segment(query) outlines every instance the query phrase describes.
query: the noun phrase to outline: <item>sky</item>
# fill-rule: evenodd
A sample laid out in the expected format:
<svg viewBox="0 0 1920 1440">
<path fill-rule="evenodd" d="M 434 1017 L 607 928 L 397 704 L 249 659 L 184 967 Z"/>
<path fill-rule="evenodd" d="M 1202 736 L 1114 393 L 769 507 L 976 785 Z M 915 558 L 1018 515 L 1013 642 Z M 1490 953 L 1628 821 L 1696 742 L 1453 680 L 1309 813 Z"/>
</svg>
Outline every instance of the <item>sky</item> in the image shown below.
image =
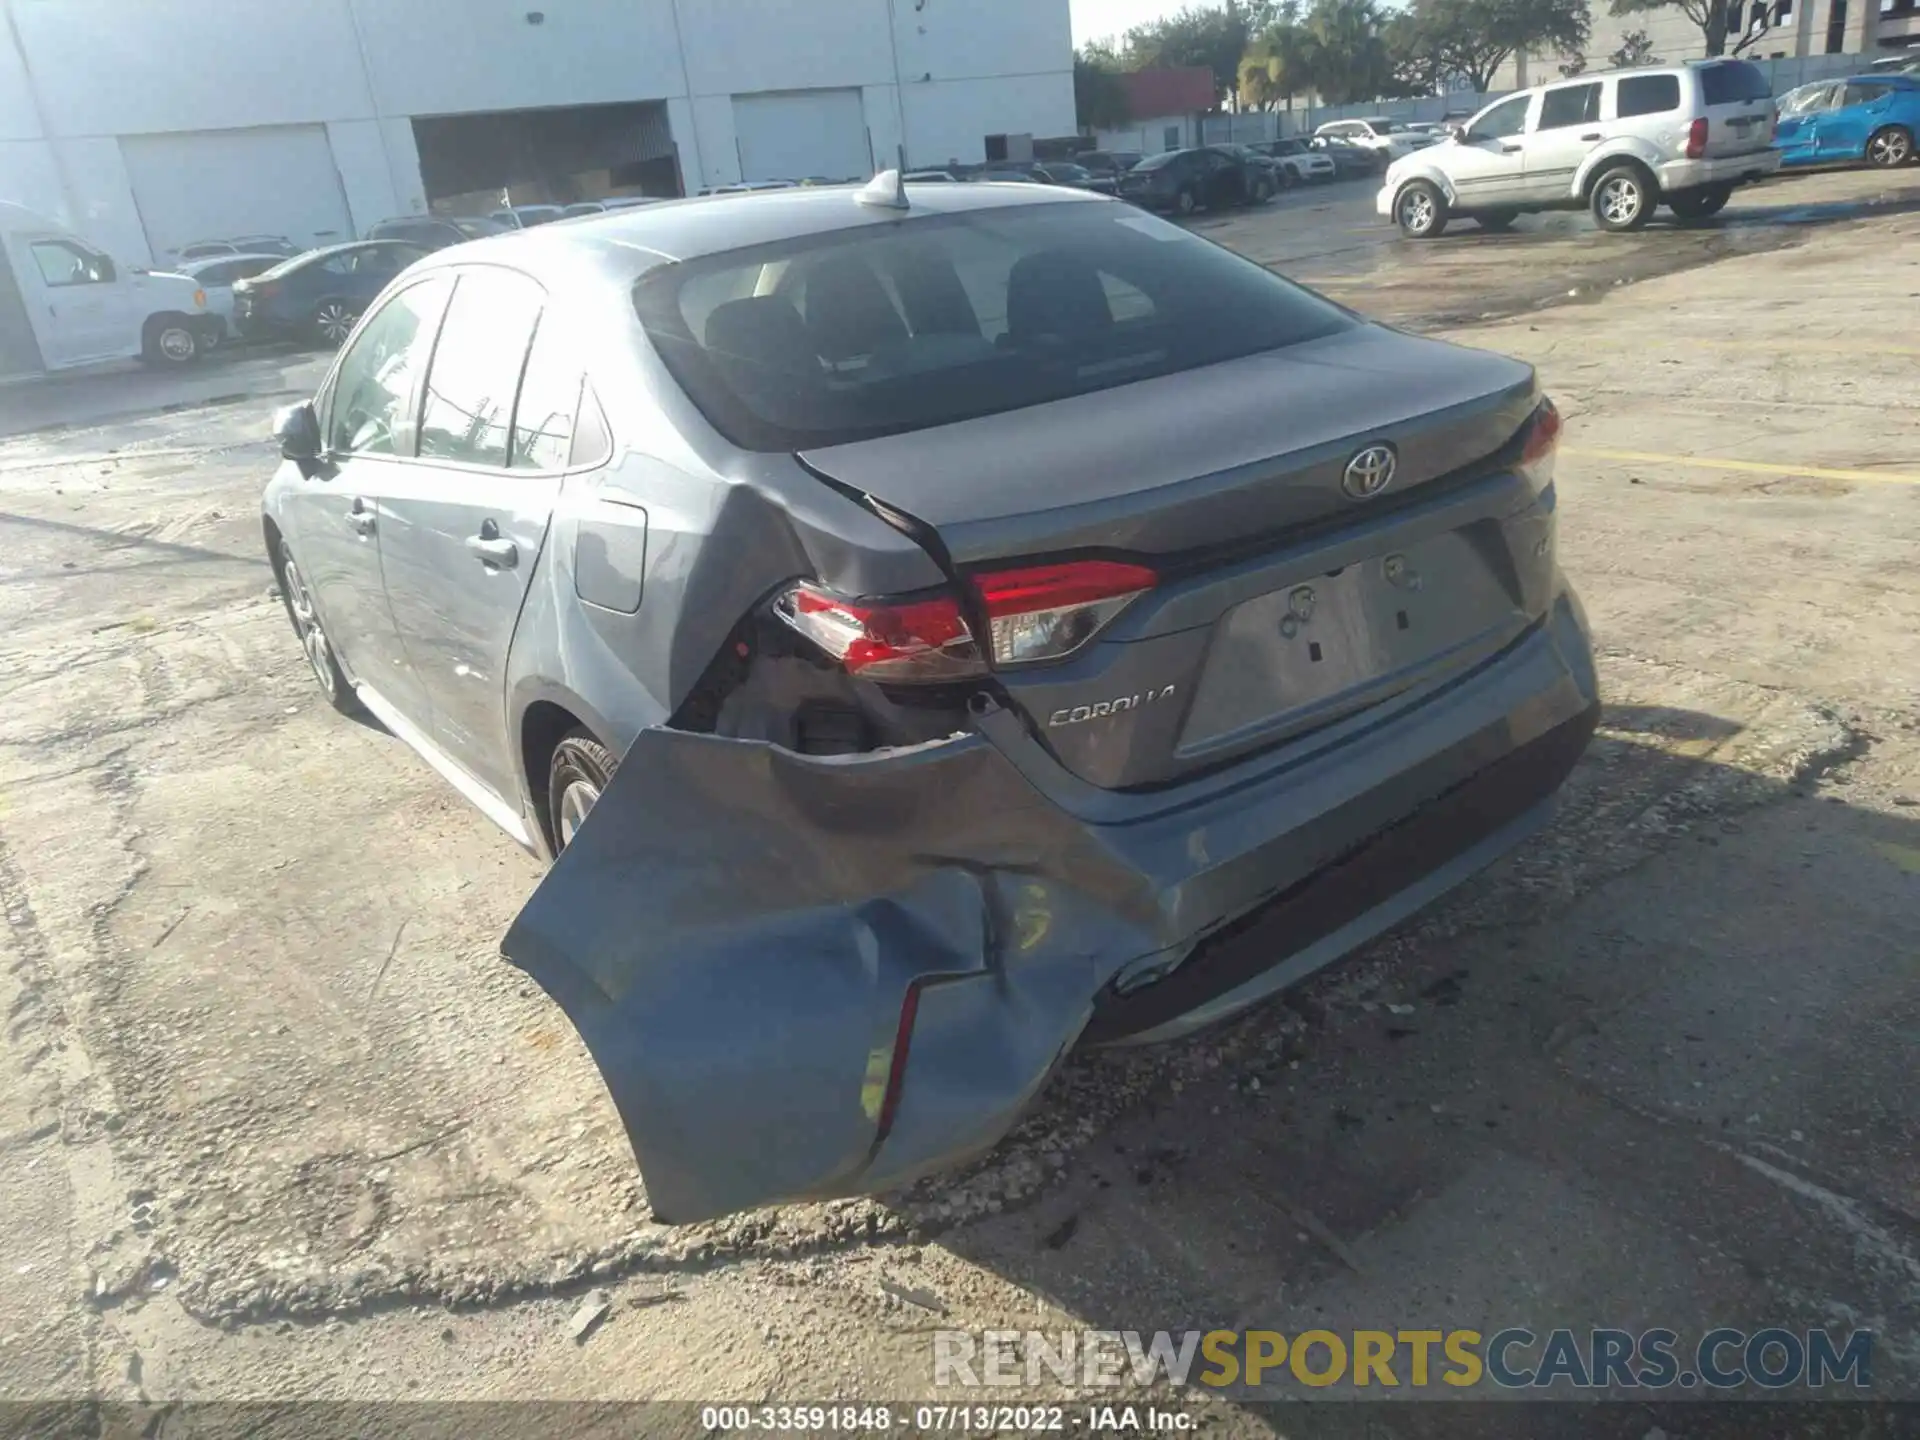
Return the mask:
<svg viewBox="0 0 1920 1440">
<path fill-rule="evenodd" d="M 1073 38 L 1076 47 L 1090 40 L 1120 36 L 1131 27 L 1183 8 L 1183 0 L 1070 0 Z"/>
</svg>

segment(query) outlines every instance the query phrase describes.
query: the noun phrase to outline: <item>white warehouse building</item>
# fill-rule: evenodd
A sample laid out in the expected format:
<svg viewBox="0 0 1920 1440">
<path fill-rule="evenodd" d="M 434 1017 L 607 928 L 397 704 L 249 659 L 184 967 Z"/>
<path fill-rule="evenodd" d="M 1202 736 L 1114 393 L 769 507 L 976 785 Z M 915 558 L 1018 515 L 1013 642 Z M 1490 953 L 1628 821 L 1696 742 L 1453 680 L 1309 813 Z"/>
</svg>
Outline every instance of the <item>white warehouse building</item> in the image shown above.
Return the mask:
<svg viewBox="0 0 1920 1440">
<path fill-rule="evenodd" d="M 0 0 L 0 198 L 55 216 L 116 254 L 156 264 L 191 242 L 251 234 L 282 235 L 305 246 L 355 238 L 380 219 L 426 212 L 433 200 L 588 179 L 585 190 L 673 194 L 744 181 L 863 178 L 891 162 L 903 144 L 913 166 L 983 161 L 1024 136 L 1066 136 L 1076 129 L 1068 0 Z"/>
</svg>

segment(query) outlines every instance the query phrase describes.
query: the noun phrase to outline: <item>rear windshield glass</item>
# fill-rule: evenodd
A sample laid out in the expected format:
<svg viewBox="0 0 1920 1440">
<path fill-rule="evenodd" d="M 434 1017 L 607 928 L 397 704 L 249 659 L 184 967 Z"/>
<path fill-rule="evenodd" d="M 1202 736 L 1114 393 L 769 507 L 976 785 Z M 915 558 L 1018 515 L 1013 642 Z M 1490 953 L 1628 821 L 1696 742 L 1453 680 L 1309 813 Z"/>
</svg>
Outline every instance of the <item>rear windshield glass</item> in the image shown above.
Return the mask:
<svg viewBox="0 0 1920 1440">
<path fill-rule="evenodd" d="M 1144 159 L 1132 168 L 1143 172 L 1157 169 L 1169 164 L 1183 152 L 1177 151 L 1167 151 Z"/>
<path fill-rule="evenodd" d="M 1174 225 L 1114 204 L 1049 204 L 993 208 L 843 231 L 722 254 L 654 271 L 634 287 L 638 315 L 670 370 L 713 425 L 737 445 L 760 451 L 796 450 L 921 429 L 1040 404 L 1300 343 L 1358 324 L 1346 311 Z"/>
<path fill-rule="evenodd" d="M 1743 61 L 1730 61 L 1701 67 L 1700 78 L 1704 103 L 1710 106 L 1772 98 L 1772 88 L 1766 76 L 1756 65 Z"/>
<path fill-rule="evenodd" d="M 488 218 L 456 218 L 449 221 L 461 234 L 469 238 L 479 238 L 506 233 L 510 227 L 501 222 Z"/>
</svg>

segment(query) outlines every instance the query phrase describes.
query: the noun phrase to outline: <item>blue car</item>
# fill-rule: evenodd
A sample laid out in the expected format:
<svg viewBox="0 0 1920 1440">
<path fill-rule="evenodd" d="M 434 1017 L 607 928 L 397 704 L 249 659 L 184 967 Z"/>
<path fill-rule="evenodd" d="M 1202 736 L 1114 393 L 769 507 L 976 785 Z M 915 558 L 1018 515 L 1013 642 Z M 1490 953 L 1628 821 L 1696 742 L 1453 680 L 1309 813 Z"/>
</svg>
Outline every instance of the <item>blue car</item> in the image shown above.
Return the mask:
<svg viewBox="0 0 1920 1440">
<path fill-rule="evenodd" d="M 1774 145 L 1781 153 L 1782 167 L 1822 164 L 1864 163 L 1878 168 L 1894 168 L 1914 160 L 1916 135 L 1920 135 L 1920 75 L 1879 74 L 1824 81 L 1799 87 L 1781 98 Z"/>
<path fill-rule="evenodd" d="M 430 252 L 424 246 L 397 241 L 377 240 L 334 245 L 296 256 L 255 277 L 238 281 L 233 285 L 233 324 L 248 340 L 275 339 L 302 341 L 335 350 L 345 341 L 365 309 L 403 269 Z"/>
</svg>

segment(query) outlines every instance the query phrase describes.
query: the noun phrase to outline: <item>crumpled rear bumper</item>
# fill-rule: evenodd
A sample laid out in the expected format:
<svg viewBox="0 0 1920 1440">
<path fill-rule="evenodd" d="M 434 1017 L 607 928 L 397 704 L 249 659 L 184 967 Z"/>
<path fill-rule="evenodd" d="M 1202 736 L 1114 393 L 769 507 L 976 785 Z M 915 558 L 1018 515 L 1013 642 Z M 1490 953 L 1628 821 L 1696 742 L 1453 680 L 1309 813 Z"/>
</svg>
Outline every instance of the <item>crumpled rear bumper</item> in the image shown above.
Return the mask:
<svg viewBox="0 0 1920 1440">
<path fill-rule="evenodd" d="M 977 730 L 934 745 L 848 757 L 809 757 L 763 745 L 655 728 L 638 737 L 592 815 L 512 925 L 502 949 L 563 1007 L 595 1059 L 632 1142 L 656 1217 L 685 1223 L 768 1203 L 884 1190 L 983 1152 L 1007 1132 L 1076 1042 L 1165 1037 L 1225 1017 L 1338 957 L 1494 859 L 1540 822 L 1592 733 L 1599 702 L 1579 603 L 1565 591 L 1548 619 L 1497 658 L 1414 705 L 1310 753 L 1263 757 L 1162 793 L 1124 795 L 1074 781 L 1008 711 L 982 714 Z"/>
</svg>

